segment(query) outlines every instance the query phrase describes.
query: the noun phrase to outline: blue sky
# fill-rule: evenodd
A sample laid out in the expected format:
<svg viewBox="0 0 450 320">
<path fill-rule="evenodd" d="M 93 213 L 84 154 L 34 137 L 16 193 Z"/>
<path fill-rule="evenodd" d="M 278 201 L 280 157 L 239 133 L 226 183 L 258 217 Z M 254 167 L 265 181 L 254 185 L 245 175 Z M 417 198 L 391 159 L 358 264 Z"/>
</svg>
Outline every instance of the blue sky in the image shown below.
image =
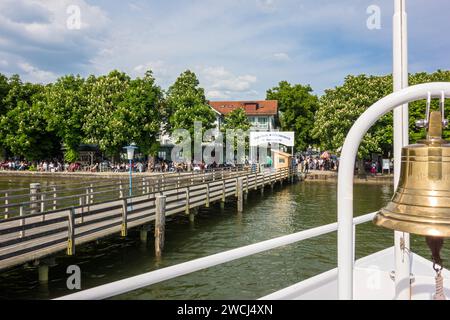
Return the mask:
<svg viewBox="0 0 450 320">
<path fill-rule="evenodd" d="M 122 70 L 134 77 L 142 75 L 149 68 L 153 70 L 159 85 L 166 89 L 183 70 L 190 69 L 196 73 L 210 100 L 233 99 L 264 99 L 266 90 L 282 80 L 311 85 L 317 94 L 342 83 L 345 75 L 365 73 L 378 75 L 390 73 L 392 68 L 392 24 L 393 0 L 221 0 L 146 0 L 119 1 L 109 0 L 0 0 L 0 72 L 9 75 L 17 72 L 26 81 L 49 83 L 64 74 L 104 74 L 114 69 Z M 450 68 L 448 31 L 450 27 L 450 1 L 406 0 L 409 31 L 409 72 L 430 71 Z M 368 30 L 366 22 L 370 15 L 366 11 L 370 5 L 379 6 L 381 15 L 381 29 Z M 70 13 L 66 11 L 73 4 L 80 9 L 80 29 L 71 29 L 66 26 Z"/>
</svg>

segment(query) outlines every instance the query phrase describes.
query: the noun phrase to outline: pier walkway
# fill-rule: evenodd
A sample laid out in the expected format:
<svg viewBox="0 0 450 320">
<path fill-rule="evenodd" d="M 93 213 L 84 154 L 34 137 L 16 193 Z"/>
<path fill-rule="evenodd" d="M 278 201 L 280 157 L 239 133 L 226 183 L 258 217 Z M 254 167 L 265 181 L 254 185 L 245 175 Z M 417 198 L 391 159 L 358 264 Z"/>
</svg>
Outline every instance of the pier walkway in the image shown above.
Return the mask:
<svg viewBox="0 0 450 320">
<path fill-rule="evenodd" d="M 293 181 L 297 175 L 297 171 L 286 168 L 278 171 L 265 171 L 256 173 L 245 170 L 226 171 L 191 174 L 168 174 L 151 179 L 147 177 L 135 182 L 132 189 L 132 197 L 126 183 L 122 181 L 112 184 L 91 183 L 87 182 L 88 186 L 76 186 L 70 190 L 72 194 L 63 196 L 57 194 L 53 186 L 49 190 L 39 190 L 37 185 L 25 193 L 0 197 L 5 204 L 0 206 L 6 218 L 0 220 L 0 270 L 43 258 L 65 250 L 69 256 L 75 254 L 76 246 L 111 235 L 118 234 L 125 237 L 130 228 L 141 227 L 141 231 L 145 232 L 145 238 L 150 225 L 155 227 L 155 253 L 160 256 L 164 246 L 165 217 L 177 214 L 184 214 L 193 220 L 196 210 L 202 206 L 208 207 L 213 202 L 219 201 L 223 203 L 228 196 L 237 198 L 237 211 L 243 211 L 243 200 L 251 190 L 260 190 L 263 194 L 265 186 L 273 186 L 277 182 L 282 184 L 284 180 Z M 29 198 L 27 202 L 21 201 L 25 196 Z"/>
</svg>

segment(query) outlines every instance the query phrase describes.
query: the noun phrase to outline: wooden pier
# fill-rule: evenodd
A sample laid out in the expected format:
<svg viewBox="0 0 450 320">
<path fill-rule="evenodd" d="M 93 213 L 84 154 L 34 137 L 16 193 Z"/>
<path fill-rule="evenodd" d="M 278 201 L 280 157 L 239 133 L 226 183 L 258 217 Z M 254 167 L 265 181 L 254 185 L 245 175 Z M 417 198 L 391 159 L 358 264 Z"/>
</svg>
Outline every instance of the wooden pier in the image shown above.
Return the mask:
<svg viewBox="0 0 450 320">
<path fill-rule="evenodd" d="M 194 212 L 201 206 L 209 207 L 211 203 L 219 201 L 223 203 L 227 197 L 235 197 L 238 201 L 237 210 L 242 212 L 244 199 L 250 191 L 260 189 L 262 193 L 265 187 L 284 180 L 293 181 L 297 174 L 295 170 L 283 169 L 279 171 L 266 171 L 255 173 L 245 170 L 225 172 L 215 172 L 184 176 L 173 174 L 157 178 L 164 180 L 156 184 L 150 184 L 150 179 L 146 178 L 133 189 L 133 196 L 129 196 L 124 181 L 108 187 L 107 192 L 116 196 L 111 199 L 96 202 L 94 197 L 102 193 L 95 189 L 103 187 L 92 185 L 79 187 L 81 192 L 75 195 L 61 197 L 53 196 L 53 189 L 48 192 L 39 192 L 37 185 L 28 195 L 32 201 L 11 203 L 11 199 L 2 199 L 8 204 L 0 206 L 0 210 L 7 210 L 8 218 L 0 220 L 0 270 L 43 258 L 65 250 L 68 255 L 75 255 L 76 246 L 114 234 L 125 236 L 130 228 L 154 225 L 155 233 L 155 252 L 157 256 L 162 254 L 164 243 L 165 217 L 177 214 L 189 215 L 194 220 Z M 68 199 L 76 199 L 78 204 L 57 209 L 57 203 Z M 148 227 L 141 230 L 147 233 Z M 140 239 L 146 239 L 146 233 Z"/>
</svg>

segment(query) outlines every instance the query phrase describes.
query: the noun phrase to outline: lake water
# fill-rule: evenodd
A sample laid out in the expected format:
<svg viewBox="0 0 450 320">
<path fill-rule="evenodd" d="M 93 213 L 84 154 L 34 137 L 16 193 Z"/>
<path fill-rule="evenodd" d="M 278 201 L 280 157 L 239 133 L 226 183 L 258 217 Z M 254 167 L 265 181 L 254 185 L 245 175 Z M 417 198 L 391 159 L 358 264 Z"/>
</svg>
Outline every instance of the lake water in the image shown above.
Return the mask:
<svg viewBox="0 0 450 320">
<path fill-rule="evenodd" d="M 0 299 L 47 299 L 73 293 L 66 288 L 66 270 L 69 265 L 79 265 L 82 273 L 82 289 L 88 288 L 231 249 L 318 226 L 336 221 L 336 183 L 312 181 L 276 186 L 273 193 L 268 187 L 263 197 L 259 191 L 252 191 L 249 195 L 242 214 L 236 214 L 236 203 L 230 199 L 222 210 L 219 204 L 212 204 L 210 208 L 202 208 L 192 224 L 186 216 L 179 216 L 167 221 L 165 247 L 162 261 L 155 260 L 153 238 L 150 233 L 146 245 L 140 242 L 139 231 L 131 229 L 126 239 L 113 236 L 78 247 L 76 256 L 70 258 L 63 253 L 56 256 L 56 265 L 50 268 L 48 285 L 38 283 L 37 268 L 31 265 L 21 266 L 9 271 L 0 273 Z M 167 281 L 116 297 L 113 299 L 255 299 L 268 294 L 312 276 L 336 267 L 336 232 L 266 252 Z M 388 184 L 356 184 L 354 189 L 355 215 L 376 211 L 388 202 L 393 192 L 392 186 Z M 370 222 L 357 227 L 356 244 L 356 259 L 393 245 L 393 232 L 373 226 Z M 411 241 L 412 250 L 428 258 L 429 254 L 422 237 L 413 237 Z M 12 182 L 16 188 L 21 182 L 25 187 L 30 181 L 25 179 Z M 449 256 L 450 249 L 446 248 L 441 254 L 444 258 Z M 55 183 L 37 177 L 42 183 Z M 0 179 L 0 190 L 7 184 Z"/>
</svg>

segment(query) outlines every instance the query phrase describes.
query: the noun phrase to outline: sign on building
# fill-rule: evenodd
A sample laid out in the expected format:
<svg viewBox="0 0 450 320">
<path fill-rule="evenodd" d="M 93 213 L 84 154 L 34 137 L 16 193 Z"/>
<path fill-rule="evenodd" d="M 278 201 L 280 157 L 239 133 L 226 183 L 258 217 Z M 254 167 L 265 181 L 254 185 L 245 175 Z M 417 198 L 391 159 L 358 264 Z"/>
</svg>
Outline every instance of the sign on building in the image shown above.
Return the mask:
<svg viewBox="0 0 450 320">
<path fill-rule="evenodd" d="M 251 131 L 250 134 L 250 146 L 257 146 L 277 143 L 292 147 L 295 143 L 294 138 L 294 132 L 273 132 L 275 131 L 267 132 L 255 132 Z"/>
</svg>

